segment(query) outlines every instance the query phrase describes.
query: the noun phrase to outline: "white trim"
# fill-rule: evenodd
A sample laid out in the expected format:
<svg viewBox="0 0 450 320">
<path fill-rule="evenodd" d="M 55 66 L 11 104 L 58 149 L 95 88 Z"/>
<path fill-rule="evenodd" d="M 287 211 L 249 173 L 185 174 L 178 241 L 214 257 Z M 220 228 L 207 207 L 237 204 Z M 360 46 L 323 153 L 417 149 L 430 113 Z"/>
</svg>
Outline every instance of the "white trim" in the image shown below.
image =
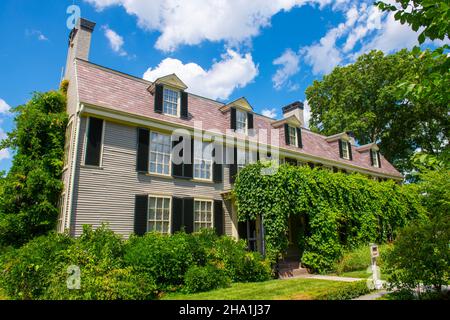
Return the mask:
<svg viewBox="0 0 450 320">
<path fill-rule="evenodd" d="M 156 175 L 164 177 L 172 177 L 172 142 L 171 135 L 154 130 L 149 130 L 149 144 L 148 148 L 149 148 L 148 168 L 148 174 L 152 175 Z M 150 165 L 151 159 L 150 161 L 151 153 L 151 137 L 152 133 L 156 133 L 161 135 L 168 136 L 170 141 L 170 142 L 169 165 L 168 163 L 169 169 L 168 174 L 153 172 L 150 171 Z"/>
<path fill-rule="evenodd" d="M 194 199 L 193 218 L 193 232 L 197 232 L 201 230 L 202 229 L 195 231 L 195 222 L 196 224 L 195 215 L 195 202 L 207 202 L 211 203 L 211 229 L 214 229 L 215 224 L 214 217 L 215 214 L 214 209 L 215 211 L 214 204 L 214 199 L 209 198 L 195 197 Z M 199 223 L 203 223 L 201 222 L 196 222 Z"/>
<path fill-rule="evenodd" d="M 342 158 L 346 160 L 350 160 L 350 149 L 348 141 L 343 140 L 345 139 L 340 139 L 339 142 L 341 146 L 342 152 Z M 345 150 L 347 154 L 345 157 L 344 152 L 344 147 L 345 145 Z"/>
<path fill-rule="evenodd" d="M 381 158 L 379 159 L 378 155 L 378 151 L 373 149 L 370 149 L 371 157 L 373 162 L 372 167 L 379 168 L 380 168 L 380 163 L 379 163 L 381 159 Z"/>
<path fill-rule="evenodd" d="M 182 91 L 179 90 L 181 89 L 178 89 L 169 85 L 163 85 L 163 94 L 162 101 L 163 99 L 162 112 L 163 110 L 162 114 L 176 118 L 180 118 L 181 112 L 181 97 Z M 177 100 L 176 115 L 171 114 L 167 113 L 164 112 L 164 101 L 165 103 L 164 94 L 164 90 L 166 90 L 166 89 L 177 93 L 178 97 Z"/>
<path fill-rule="evenodd" d="M 153 194 L 149 194 L 148 197 L 148 208 L 146 218 L 147 216 L 146 223 L 146 233 L 151 232 L 158 232 L 153 230 L 148 230 L 148 226 L 150 219 L 149 220 L 150 202 L 150 198 L 161 199 L 169 199 L 169 220 L 168 233 L 166 234 L 171 235 L 172 233 L 172 205 L 173 197 L 171 196 L 159 195 Z M 164 223 L 164 219 L 163 218 L 160 222 Z M 159 233 L 163 234 L 167 233 L 161 232 Z M 158 220 L 154 220 L 155 222 Z"/>
<path fill-rule="evenodd" d="M 64 152 L 64 157 L 63 172 L 67 170 L 69 168 L 70 156 L 72 149 L 72 141 L 74 128 L 73 123 L 74 123 L 74 119 L 75 118 L 71 117 L 67 125 L 67 128 L 65 134 L 65 140 L 64 151 L 66 151 L 65 149 L 67 141 L 68 140 L 69 140 L 69 145 L 67 151 L 67 162 L 66 159 L 66 152 Z M 67 135 L 69 127 L 70 127 L 71 131 L 68 139 L 67 140 Z"/>
</svg>

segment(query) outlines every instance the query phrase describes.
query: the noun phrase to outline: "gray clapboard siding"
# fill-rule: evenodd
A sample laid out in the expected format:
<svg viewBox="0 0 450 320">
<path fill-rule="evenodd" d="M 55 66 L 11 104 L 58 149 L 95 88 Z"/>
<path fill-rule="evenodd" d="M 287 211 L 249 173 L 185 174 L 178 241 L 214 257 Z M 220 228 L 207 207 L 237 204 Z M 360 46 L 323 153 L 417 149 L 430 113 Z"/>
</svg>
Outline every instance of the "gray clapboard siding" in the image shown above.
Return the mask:
<svg viewBox="0 0 450 320">
<path fill-rule="evenodd" d="M 224 165 L 224 183 L 219 184 L 189 181 L 136 173 L 136 156 L 137 128 L 120 124 L 105 121 L 104 140 L 102 163 L 102 169 L 83 166 L 86 124 L 87 118 L 82 117 L 80 126 L 77 164 L 75 178 L 72 210 L 71 233 L 77 236 L 81 234 L 83 225 L 87 224 L 97 227 L 103 222 L 108 223 L 111 229 L 120 234 L 127 236 L 133 233 L 134 219 L 134 203 L 136 194 L 163 194 L 180 197 L 196 197 L 222 200 L 221 194 L 225 188 L 229 187 L 228 168 Z M 224 205 L 225 227 L 226 233 L 231 235 L 232 224 L 228 206 Z"/>
</svg>

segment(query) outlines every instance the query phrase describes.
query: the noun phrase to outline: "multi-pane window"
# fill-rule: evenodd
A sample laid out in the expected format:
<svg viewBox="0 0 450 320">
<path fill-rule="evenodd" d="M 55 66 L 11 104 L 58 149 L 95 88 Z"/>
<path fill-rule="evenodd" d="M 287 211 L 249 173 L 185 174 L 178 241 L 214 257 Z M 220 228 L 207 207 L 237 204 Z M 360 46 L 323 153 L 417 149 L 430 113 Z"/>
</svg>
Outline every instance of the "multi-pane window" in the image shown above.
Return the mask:
<svg viewBox="0 0 450 320">
<path fill-rule="evenodd" d="M 194 203 L 194 232 L 200 231 L 202 229 L 208 228 L 212 228 L 213 226 L 212 201 L 195 200 Z"/>
<path fill-rule="evenodd" d="M 247 129 L 247 113 L 239 110 L 236 110 L 236 131 L 240 132 L 245 133 Z"/>
<path fill-rule="evenodd" d="M 349 155 L 349 147 L 347 141 L 343 140 L 340 140 L 342 151 L 342 156 L 344 159 L 348 159 L 350 158 Z"/>
<path fill-rule="evenodd" d="M 194 178 L 208 180 L 212 180 L 212 166 L 213 162 L 212 157 L 212 146 L 210 143 L 202 142 L 203 143 L 195 142 L 194 159 Z"/>
<path fill-rule="evenodd" d="M 248 164 L 249 164 L 250 161 L 249 152 L 241 149 L 237 149 L 237 168 L 238 172 Z"/>
<path fill-rule="evenodd" d="M 375 167 L 379 167 L 379 165 L 378 152 L 374 150 L 371 150 L 372 156 L 373 166 Z"/>
<path fill-rule="evenodd" d="M 163 101 L 163 111 L 165 114 L 177 116 L 178 114 L 179 96 L 179 92 L 168 88 L 164 88 Z"/>
<path fill-rule="evenodd" d="M 289 139 L 290 145 L 294 145 L 297 146 L 297 129 L 295 127 L 289 126 Z"/>
<path fill-rule="evenodd" d="M 151 132 L 150 151 L 150 173 L 155 173 L 160 174 L 169 175 L 170 171 L 171 145 L 171 137 L 168 135 L 162 134 L 155 132 Z"/>
<path fill-rule="evenodd" d="M 148 219 L 147 232 L 158 232 L 164 234 L 170 234 L 170 205 L 171 199 L 167 197 L 149 197 L 149 204 Z"/>
</svg>

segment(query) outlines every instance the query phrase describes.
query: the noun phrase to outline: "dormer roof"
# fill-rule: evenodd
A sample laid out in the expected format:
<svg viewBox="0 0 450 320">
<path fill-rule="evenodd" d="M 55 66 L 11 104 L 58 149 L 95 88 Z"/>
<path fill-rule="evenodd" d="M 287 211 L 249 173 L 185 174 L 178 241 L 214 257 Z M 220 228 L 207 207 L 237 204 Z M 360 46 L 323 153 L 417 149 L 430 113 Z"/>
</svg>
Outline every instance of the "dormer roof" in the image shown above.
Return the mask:
<svg viewBox="0 0 450 320">
<path fill-rule="evenodd" d="M 302 123 L 301 122 L 296 116 L 293 115 L 286 118 L 276 121 L 272 123 L 272 127 L 276 128 L 280 127 L 285 124 L 288 124 L 294 127 L 301 127 Z"/>
<path fill-rule="evenodd" d="M 343 132 L 341 133 L 340 133 L 326 137 L 325 138 L 326 141 L 329 142 L 333 142 L 337 140 L 341 140 L 350 141 L 351 139 L 351 138 L 347 132 Z"/>
<path fill-rule="evenodd" d="M 184 91 L 188 88 L 186 84 L 175 74 L 170 74 L 156 79 L 148 89 L 149 92 L 154 93 L 155 87 L 158 84 L 167 85 L 174 88 Z"/>
<path fill-rule="evenodd" d="M 377 144 L 375 143 L 368 143 L 370 144 L 363 145 L 355 148 L 355 150 L 360 151 L 358 152 L 363 152 L 368 150 L 372 150 L 379 151 L 379 148 Z"/>
<path fill-rule="evenodd" d="M 229 103 L 221 107 L 222 108 L 218 109 L 224 113 L 230 109 L 230 108 L 235 107 L 242 110 L 249 112 L 253 112 L 253 108 L 245 97 L 242 97 Z"/>
</svg>

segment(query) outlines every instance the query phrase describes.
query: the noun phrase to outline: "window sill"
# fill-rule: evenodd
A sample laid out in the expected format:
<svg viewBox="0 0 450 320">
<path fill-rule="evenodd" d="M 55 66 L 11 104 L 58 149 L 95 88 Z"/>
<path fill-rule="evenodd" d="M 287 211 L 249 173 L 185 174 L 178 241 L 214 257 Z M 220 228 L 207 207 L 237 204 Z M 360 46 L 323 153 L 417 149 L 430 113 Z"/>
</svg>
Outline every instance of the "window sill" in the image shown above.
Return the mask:
<svg viewBox="0 0 450 320">
<path fill-rule="evenodd" d="M 170 175 L 160 174 L 156 173 L 144 172 L 139 172 L 137 173 L 143 174 L 147 176 L 153 177 L 157 177 L 167 179 L 173 180 L 174 178 Z"/>
<path fill-rule="evenodd" d="M 82 168 L 91 169 L 101 170 L 104 170 L 104 168 L 100 166 L 88 165 L 83 164 L 79 166 Z"/>
</svg>

